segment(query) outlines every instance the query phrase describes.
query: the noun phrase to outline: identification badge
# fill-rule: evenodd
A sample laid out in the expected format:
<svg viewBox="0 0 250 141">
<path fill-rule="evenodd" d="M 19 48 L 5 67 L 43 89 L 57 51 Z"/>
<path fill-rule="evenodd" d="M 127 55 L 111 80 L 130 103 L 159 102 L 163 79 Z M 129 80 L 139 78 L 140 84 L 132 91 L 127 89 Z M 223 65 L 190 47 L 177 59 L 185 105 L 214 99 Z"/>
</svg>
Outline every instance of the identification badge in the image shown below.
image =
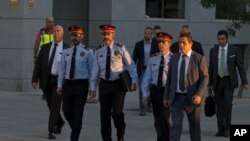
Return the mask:
<svg viewBox="0 0 250 141">
<path fill-rule="evenodd" d="M 118 56 L 120 54 L 119 51 L 115 51 L 114 54 L 116 56 Z"/>
<path fill-rule="evenodd" d="M 84 52 L 80 52 L 80 56 L 82 57 L 86 54 Z"/>
</svg>

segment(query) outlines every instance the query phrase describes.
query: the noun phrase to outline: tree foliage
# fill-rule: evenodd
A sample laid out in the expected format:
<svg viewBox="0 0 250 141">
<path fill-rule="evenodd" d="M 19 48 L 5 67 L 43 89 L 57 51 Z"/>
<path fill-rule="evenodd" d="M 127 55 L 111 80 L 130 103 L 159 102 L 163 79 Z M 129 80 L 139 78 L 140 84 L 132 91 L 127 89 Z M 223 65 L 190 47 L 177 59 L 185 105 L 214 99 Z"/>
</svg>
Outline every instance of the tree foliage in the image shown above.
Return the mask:
<svg viewBox="0 0 250 141">
<path fill-rule="evenodd" d="M 241 28 L 242 24 L 250 24 L 250 0 L 200 0 L 200 4 L 205 8 L 213 8 L 215 7 L 219 9 L 219 10 L 215 10 L 218 12 L 219 11 L 223 13 L 215 13 L 219 16 L 223 15 L 225 20 L 226 19 L 227 19 L 231 21 L 227 26 L 227 29 L 230 35 L 235 36 L 236 34 L 236 30 L 238 30 Z"/>
</svg>

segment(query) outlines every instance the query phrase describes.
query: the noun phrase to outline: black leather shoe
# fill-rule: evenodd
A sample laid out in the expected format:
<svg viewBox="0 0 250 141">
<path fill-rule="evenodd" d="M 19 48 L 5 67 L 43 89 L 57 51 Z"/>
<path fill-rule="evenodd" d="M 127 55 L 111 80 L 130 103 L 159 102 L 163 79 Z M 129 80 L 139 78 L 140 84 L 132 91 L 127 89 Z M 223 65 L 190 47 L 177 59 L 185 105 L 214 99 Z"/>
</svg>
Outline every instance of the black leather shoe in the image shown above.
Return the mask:
<svg viewBox="0 0 250 141">
<path fill-rule="evenodd" d="M 119 137 L 118 136 L 117 141 L 124 141 L 124 138 L 123 137 Z"/>
<path fill-rule="evenodd" d="M 218 137 L 223 136 L 223 132 L 219 131 L 214 135 Z"/>
<path fill-rule="evenodd" d="M 48 139 L 52 140 L 56 139 L 55 134 L 54 136 L 52 132 L 50 132 L 48 138 Z"/>
<path fill-rule="evenodd" d="M 58 125 L 55 130 L 54 133 L 56 134 L 60 134 L 62 130 L 62 126 L 63 127 L 65 123 L 66 122 L 62 121 L 62 124 Z"/>
</svg>

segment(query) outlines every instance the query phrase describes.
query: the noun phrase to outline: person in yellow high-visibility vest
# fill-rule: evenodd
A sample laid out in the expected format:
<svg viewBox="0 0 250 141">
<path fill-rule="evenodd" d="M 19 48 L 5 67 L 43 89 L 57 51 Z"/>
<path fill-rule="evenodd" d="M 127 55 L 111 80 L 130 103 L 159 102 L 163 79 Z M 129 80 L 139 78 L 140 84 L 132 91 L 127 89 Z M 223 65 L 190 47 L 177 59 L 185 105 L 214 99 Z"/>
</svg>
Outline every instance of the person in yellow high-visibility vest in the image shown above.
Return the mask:
<svg viewBox="0 0 250 141">
<path fill-rule="evenodd" d="M 45 27 L 40 29 L 37 34 L 35 42 L 33 55 L 34 56 L 33 61 L 35 64 L 36 58 L 37 57 L 40 50 L 42 46 L 43 45 L 49 43 L 53 41 L 53 34 L 54 18 L 52 16 L 48 16 L 46 19 L 46 23 Z"/>
</svg>

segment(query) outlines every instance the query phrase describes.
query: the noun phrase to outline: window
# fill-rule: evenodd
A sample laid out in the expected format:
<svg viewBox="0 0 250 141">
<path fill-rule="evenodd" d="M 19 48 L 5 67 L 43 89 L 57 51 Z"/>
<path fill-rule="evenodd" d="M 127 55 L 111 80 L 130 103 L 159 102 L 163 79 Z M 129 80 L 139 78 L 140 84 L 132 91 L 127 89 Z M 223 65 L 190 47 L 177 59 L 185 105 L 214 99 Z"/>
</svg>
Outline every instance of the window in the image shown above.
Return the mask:
<svg viewBox="0 0 250 141">
<path fill-rule="evenodd" d="M 146 15 L 151 18 L 166 18 L 183 19 L 184 17 L 184 8 L 185 4 L 184 0 L 146 0 Z"/>
</svg>

